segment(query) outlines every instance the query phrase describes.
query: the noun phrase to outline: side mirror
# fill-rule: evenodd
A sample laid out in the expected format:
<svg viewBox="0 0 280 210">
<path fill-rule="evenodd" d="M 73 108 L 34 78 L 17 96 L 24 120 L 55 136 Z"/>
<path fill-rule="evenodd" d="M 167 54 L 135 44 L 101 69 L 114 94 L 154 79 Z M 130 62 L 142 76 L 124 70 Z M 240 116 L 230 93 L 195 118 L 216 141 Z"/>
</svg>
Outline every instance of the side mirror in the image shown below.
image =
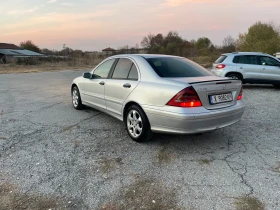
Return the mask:
<svg viewBox="0 0 280 210">
<path fill-rule="evenodd" d="M 88 72 L 84 73 L 83 74 L 83 78 L 90 79 L 92 79 L 92 74 Z"/>
</svg>

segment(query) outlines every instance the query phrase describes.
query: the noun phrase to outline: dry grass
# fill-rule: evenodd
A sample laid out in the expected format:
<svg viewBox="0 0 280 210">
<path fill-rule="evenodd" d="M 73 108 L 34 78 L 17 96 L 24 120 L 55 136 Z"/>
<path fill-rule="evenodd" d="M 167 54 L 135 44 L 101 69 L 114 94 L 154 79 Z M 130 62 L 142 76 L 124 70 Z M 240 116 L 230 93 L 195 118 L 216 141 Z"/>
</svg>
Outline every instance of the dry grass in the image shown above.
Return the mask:
<svg viewBox="0 0 280 210">
<path fill-rule="evenodd" d="M 87 71 L 92 69 L 106 57 L 99 58 L 95 57 L 87 57 L 83 58 L 72 58 L 68 60 L 62 61 L 49 62 L 41 61 L 36 61 L 34 65 L 17 65 L 15 60 L 13 63 L 7 64 L 1 64 L 0 67 L 0 74 L 9 74 L 22 73 L 43 72 L 57 71 L 66 70 L 82 70 Z M 200 57 L 196 57 L 190 58 L 190 59 L 207 68 L 212 66 L 212 64 L 217 57 L 218 56 L 198 56 Z"/>
<path fill-rule="evenodd" d="M 55 71 L 66 70 L 89 70 L 93 69 L 96 65 L 104 59 L 102 56 L 102 58 L 92 57 L 83 57 L 79 58 L 73 58 L 62 60 L 51 60 L 51 58 L 46 58 L 45 60 L 35 59 L 33 61 L 31 57 L 30 60 L 23 61 L 22 63 L 18 64 L 16 60 L 13 60 L 11 63 L 7 64 L 1 64 L 0 67 L 0 74 L 19 73 L 43 72 Z M 32 65 L 29 64 L 32 63 Z"/>
<path fill-rule="evenodd" d="M 0 74 L 8 74 L 23 73 L 42 72 L 58 71 L 65 70 L 89 70 L 94 68 L 94 66 L 88 65 L 69 66 L 65 63 L 43 63 L 45 64 L 37 65 L 18 65 L 10 64 L 0 65 Z"/>
<path fill-rule="evenodd" d="M 190 59 L 197 63 L 206 68 L 212 67 L 213 62 L 220 56 L 214 55 L 212 56 L 200 56 L 189 58 Z"/>
<path fill-rule="evenodd" d="M 236 210 L 264 210 L 265 208 L 264 204 L 259 200 L 257 198 L 253 197 L 244 196 L 237 199 L 238 200 L 234 202 L 234 204 L 236 208 Z"/>
</svg>

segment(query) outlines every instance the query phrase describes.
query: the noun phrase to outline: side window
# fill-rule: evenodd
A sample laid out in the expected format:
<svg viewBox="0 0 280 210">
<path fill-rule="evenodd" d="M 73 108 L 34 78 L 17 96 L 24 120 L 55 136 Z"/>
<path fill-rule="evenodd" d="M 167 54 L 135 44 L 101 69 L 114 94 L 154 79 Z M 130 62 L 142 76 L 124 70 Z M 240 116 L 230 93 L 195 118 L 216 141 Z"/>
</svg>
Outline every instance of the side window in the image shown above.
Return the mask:
<svg viewBox="0 0 280 210">
<path fill-rule="evenodd" d="M 261 65 L 272 66 L 279 66 L 280 64 L 279 62 L 272 58 L 264 56 L 260 56 L 260 59 Z"/>
<path fill-rule="evenodd" d="M 256 56 L 252 55 L 246 55 L 242 56 L 235 56 L 233 60 L 233 63 L 245 64 L 254 65 L 258 65 L 257 58 Z"/>
<path fill-rule="evenodd" d="M 93 73 L 94 77 L 97 78 L 107 78 L 113 64 L 115 60 L 116 59 L 113 59 L 109 60 L 100 65 Z"/>
<path fill-rule="evenodd" d="M 128 77 L 128 75 L 133 64 L 131 60 L 123 58 L 120 58 L 118 62 L 113 73 L 112 78 L 117 79 L 127 79 Z"/>
<path fill-rule="evenodd" d="M 133 64 L 129 73 L 128 78 L 129 79 L 134 80 L 138 80 L 138 72 L 136 67 L 135 64 Z"/>
</svg>

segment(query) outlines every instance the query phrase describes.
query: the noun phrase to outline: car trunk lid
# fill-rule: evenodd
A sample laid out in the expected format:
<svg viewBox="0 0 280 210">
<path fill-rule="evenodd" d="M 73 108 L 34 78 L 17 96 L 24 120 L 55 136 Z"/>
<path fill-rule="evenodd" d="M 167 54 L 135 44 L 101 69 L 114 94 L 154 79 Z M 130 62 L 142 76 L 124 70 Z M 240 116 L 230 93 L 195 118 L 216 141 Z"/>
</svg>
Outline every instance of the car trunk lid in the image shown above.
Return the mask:
<svg viewBox="0 0 280 210">
<path fill-rule="evenodd" d="M 207 109 L 215 109 L 222 108 L 234 105 L 236 102 L 242 86 L 241 81 L 228 78 L 222 78 L 214 76 L 206 76 L 204 77 L 200 77 L 178 78 L 172 78 L 171 80 L 190 84 L 196 91 L 200 99 L 203 106 Z"/>
</svg>

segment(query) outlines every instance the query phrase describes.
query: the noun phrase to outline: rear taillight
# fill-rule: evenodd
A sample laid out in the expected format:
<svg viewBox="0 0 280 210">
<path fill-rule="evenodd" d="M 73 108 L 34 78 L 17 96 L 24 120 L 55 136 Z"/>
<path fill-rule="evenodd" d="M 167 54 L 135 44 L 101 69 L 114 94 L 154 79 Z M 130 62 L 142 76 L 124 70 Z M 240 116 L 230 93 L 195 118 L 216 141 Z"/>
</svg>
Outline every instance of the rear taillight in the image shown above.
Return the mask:
<svg viewBox="0 0 280 210">
<path fill-rule="evenodd" d="M 198 107 L 202 106 L 201 102 L 198 96 L 196 91 L 195 91 L 193 87 L 190 86 L 182 90 L 173 97 L 167 104 L 168 106 L 185 107 L 191 108 L 192 107 Z"/>
<path fill-rule="evenodd" d="M 242 95 L 243 90 L 242 85 L 237 99 L 237 100 L 241 100 L 243 96 Z"/>
<path fill-rule="evenodd" d="M 225 68 L 227 66 L 224 64 L 220 64 L 216 65 L 216 68 L 220 70 L 221 69 Z"/>
</svg>

